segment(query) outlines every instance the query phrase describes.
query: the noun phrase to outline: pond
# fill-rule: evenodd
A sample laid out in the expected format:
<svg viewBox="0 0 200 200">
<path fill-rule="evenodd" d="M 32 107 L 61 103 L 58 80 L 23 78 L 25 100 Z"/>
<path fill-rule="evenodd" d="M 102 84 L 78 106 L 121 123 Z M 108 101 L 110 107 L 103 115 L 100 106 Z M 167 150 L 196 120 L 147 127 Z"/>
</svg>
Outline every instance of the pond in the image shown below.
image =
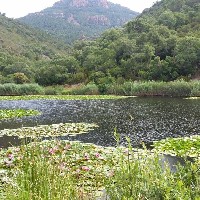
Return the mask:
<svg viewBox="0 0 200 200">
<path fill-rule="evenodd" d="M 41 111 L 41 115 L 25 117 L 18 119 L 14 118 L 12 119 L 0 120 L 0 130 L 17 128 L 40 125 L 45 125 L 72 122 L 96 123 L 99 127 L 87 133 L 73 137 L 68 136 L 60 139 L 79 140 L 83 142 L 92 143 L 104 146 L 114 146 L 116 142 L 113 136 L 115 128 L 121 136 L 121 144 L 126 141 L 125 137 L 128 136 L 134 146 L 138 145 L 142 142 L 148 144 L 153 141 L 163 139 L 167 137 L 179 137 L 192 135 L 196 135 L 200 133 L 200 101 L 177 98 L 160 98 L 162 97 L 143 98 L 135 97 L 137 98 L 132 98 L 109 100 L 39 100 L 17 101 L 0 101 L 0 109 L 31 109 Z M 20 140 L 16 137 L 9 137 L 5 136 L 0 139 L 0 147 L 5 147 L 19 144 Z"/>
</svg>

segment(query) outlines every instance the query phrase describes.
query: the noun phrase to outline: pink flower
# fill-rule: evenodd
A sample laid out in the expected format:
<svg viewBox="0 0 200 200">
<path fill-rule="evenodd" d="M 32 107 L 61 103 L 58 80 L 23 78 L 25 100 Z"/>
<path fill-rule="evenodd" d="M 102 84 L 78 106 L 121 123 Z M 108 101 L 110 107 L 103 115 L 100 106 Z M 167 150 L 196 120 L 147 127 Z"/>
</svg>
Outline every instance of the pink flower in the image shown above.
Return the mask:
<svg viewBox="0 0 200 200">
<path fill-rule="evenodd" d="M 56 147 L 52 148 L 50 148 L 49 152 L 51 155 L 55 154 L 58 149 L 57 145 Z"/>
<path fill-rule="evenodd" d="M 8 160 L 13 160 L 14 159 L 14 155 L 11 153 L 10 153 L 6 156 L 10 159 Z"/>
<path fill-rule="evenodd" d="M 4 162 L 6 166 L 6 167 L 10 167 L 14 166 L 13 161 L 11 160 L 5 160 Z"/>
<path fill-rule="evenodd" d="M 84 171 L 89 171 L 91 169 L 87 166 L 83 166 L 80 168 Z"/>
<path fill-rule="evenodd" d="M 99 152 L 98 154 L 97 152 L 95 155 L 96 158 L 99 158 L 100 156 Z"/>
</svg>

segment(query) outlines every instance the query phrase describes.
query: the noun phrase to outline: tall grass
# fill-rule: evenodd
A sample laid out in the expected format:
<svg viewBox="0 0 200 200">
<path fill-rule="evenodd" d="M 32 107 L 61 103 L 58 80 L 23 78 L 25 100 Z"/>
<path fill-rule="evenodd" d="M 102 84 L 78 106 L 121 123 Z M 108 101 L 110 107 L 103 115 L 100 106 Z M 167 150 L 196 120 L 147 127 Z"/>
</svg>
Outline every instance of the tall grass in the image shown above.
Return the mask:
<svg viewBox="0 0 200 200">
<path fill-rule="evenodd" d="M 198 81 L 193 81 L 189 82 L 183 81 L 165 82 L 161 82 L 150 81 L 146 82 L 126 82 L 122 84 L 115 84 L 108 86 L 107 93 L 112 94 L 121 95 L 134 96 L 132 95 L 141 96 L 161 96 L 178 97 L 199 96 L 200 96 L 200 82 Z"/>
<path fill-rule="evenodd" d="M 175 199 L 186 200 L 191 199 L 198 200 L 200 196 L 200 172 L 198 162 L 194 163 L 186 162 L 185 166 L 178 165 L 176 172 L 172 172 L 167 164 L 163 165 L 160 161 L 160 157 L 156 153 L 152 153 L 148 151 L 133 151 L 130 144 L 128 149 L 117 147 L 115 154 L 112 149 L 109 153 L 107 148 L 106 155 L 112 153 L 107 160 L 101 149 L 102 158 L 98 152 L 94 158 L 90 157 L 96 150 L 94 147 L 75 145 L 73 149 L 68 145 L 63 144 L 64 151 L 57 145 L 50 148 L 42 143 L 36 145 L 27 145 L 20 147 L 20 156 L 15 158 L 15 154 L 6 154 L 9 159 L 14 159 L 15 169 L 9 173 L 15 174 L 12 176 L 13 184 L 7 184 L 4 195 L 4 200 L 76 200 L 92 200 L 96 199 L 93 192 L 100 187 L 100 181 L 104 187 L 109 200 L 134 200 L 138 199 L 161 200 L 159 199 L 168 200 Z M 83 168 L 83 161 L 88 163 L 82 172 L 77 171 L 76 165 L 81 165 Z M 94 164 L 95 175 L 93 176 L 87 170 L 88 164 L 91 169 Z M 83 152 L 87 149 L 95 151 L 90 155 L 88 154 L 81 155 L 80 151 Z M 89 185 L 90 188 L 86 194 L 83 189 Z M 68 157 L 68 165 L 64 159 L 67 153 Z M 106 176 L 102 175 L 101 168 L 105 172 Z M 99 163 L 106 166 L 98 166 Z M 78 161 L 73 163 L 74 158 Z M 56 156 L 55 151 L 59 151 Z M 68 170 L 69 165 L 72 170 Z"/>
<path fill-rule="evenodd" d="M 98 95 L 100 94 L 98 86 L 93 83 L 92 83 L 85 85 L 79 88 L 73 89 L 70 91 L 69 90 L 69 94 L 74 95 Z"/>
<path fill-rule="evenodd" d="M 4 84 L 0 84 L 0 96 L 13 96 L 30 95 L 37 95 L 42 94 L 44 93 L 44 89 L 42 87 L 37 84 L 19 84 L 8 83 Z"/>
<path fill-rule="evenodd" d="M 200 198 L 200 172 L 198 168 L 198 163 L 188 163 L 184 166 L 178 165 L 176 172 L 172 172 L 167 164 L 163 165 L 161 163 L 158 155 L 153 157 L 149 152 L 145 155 L 136 157 L 129 151 L 129 159 L 127 160 L 123 158 L 125 156 L 121 156 L 121 160 L 119 160 L 119 168 L 115 171 L 114 176 L 109 178 L 106 182 L 106 188 L 107 196 L 112 200 L 127 200 L 145 199 L 152 200 L 169 200 L 173 199 L 180 200 L 187 200 L 192 199 L 196 200 Z"/>
<path fill-rule="evenodd" d="M 43 156 L 46 149 L 36 145 L 35 148 L 31 148 L 27 147 L 24 148 L 24 155 L 18 166 L 17 174 L 16 172 L 14 181 L 15 180 L 14 184 L 9 184 L 6 189 L 5 196 L 5 200 L 62 200 L 71 199 L 75 200 L 77 199 L 81 199 L 81 195 L 79 194 L 79 190 L 77 189 L 75 180 L 70 173 L 64 173 L 63 171 L 55 161 Z"/>
</svg>

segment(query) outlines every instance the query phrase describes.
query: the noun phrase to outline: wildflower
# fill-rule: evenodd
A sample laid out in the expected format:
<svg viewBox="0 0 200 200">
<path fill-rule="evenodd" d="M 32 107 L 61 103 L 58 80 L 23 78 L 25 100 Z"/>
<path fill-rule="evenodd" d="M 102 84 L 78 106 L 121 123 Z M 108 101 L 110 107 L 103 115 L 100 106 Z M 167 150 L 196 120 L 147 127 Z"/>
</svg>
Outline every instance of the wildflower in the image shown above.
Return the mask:
<svg viewBox="0 0 200 200">
<path fill-rule="evenodd" d="M 75 171 L 78 175 L 80 173 L 80 169 L 78 169 Z"/>
<path fill-rule="evenodd" d="M 87 166 L 83 166 L 80 168 L 84 171 L 89 171 L 91 169 Z"/>
<path fill-rule="evenodd" d="M 13 160 L 14 159 L 14 155 L 11 153 L 10 152 L 7 156 L 9 160 Z"/>
<path fill-rule="evenodd" d="M 108 177 L 113 177 L 114 175 L 114 170 L 110 170 L 107 174 Z"/>
<path fill-rule="evenodd" d="M 56 147 L 50 148 L 49 152 L 51 155 L 55 154 L 58 149 L 57 146 Z"/>
<path fill-rule="evenodd" d="M 11 160 L 5 160 L 4 162 L 6 166 L 6 167 L 10 167 L 14 166 L 13 161 Z"/>
<path fill-rule="evenodd" d="M 95 155 L 96 158 L 99 158 L 100 156 L 99 152 L 98 154 L 97 152 Z"/>
</svg>

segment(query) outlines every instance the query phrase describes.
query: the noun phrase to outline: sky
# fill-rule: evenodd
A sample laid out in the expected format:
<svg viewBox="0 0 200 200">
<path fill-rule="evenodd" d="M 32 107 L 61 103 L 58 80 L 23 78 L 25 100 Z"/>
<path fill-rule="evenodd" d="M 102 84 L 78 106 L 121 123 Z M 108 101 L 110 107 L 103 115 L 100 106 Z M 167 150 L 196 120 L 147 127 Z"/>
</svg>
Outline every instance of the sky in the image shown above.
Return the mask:
<svg viewBox="0 0 200 200">
<path fill-rule="evenodd" d="M 5 13 L 7 17 L 14 18 L 16 18 L 24 16 L 30 13 L 38 12 L 48 7 L 50 7 L 56 2 L 60 0 L 0 0 L 0 11 L 1 13 Z M 142 10 L 146 8 L 151 7 L 156 0 L 108 0 L 111 2 L 115 3 L 120 4 L 123 6 L 130 8 L 130 9 L 138 12 L 142 12 Z"/>
</svg>

